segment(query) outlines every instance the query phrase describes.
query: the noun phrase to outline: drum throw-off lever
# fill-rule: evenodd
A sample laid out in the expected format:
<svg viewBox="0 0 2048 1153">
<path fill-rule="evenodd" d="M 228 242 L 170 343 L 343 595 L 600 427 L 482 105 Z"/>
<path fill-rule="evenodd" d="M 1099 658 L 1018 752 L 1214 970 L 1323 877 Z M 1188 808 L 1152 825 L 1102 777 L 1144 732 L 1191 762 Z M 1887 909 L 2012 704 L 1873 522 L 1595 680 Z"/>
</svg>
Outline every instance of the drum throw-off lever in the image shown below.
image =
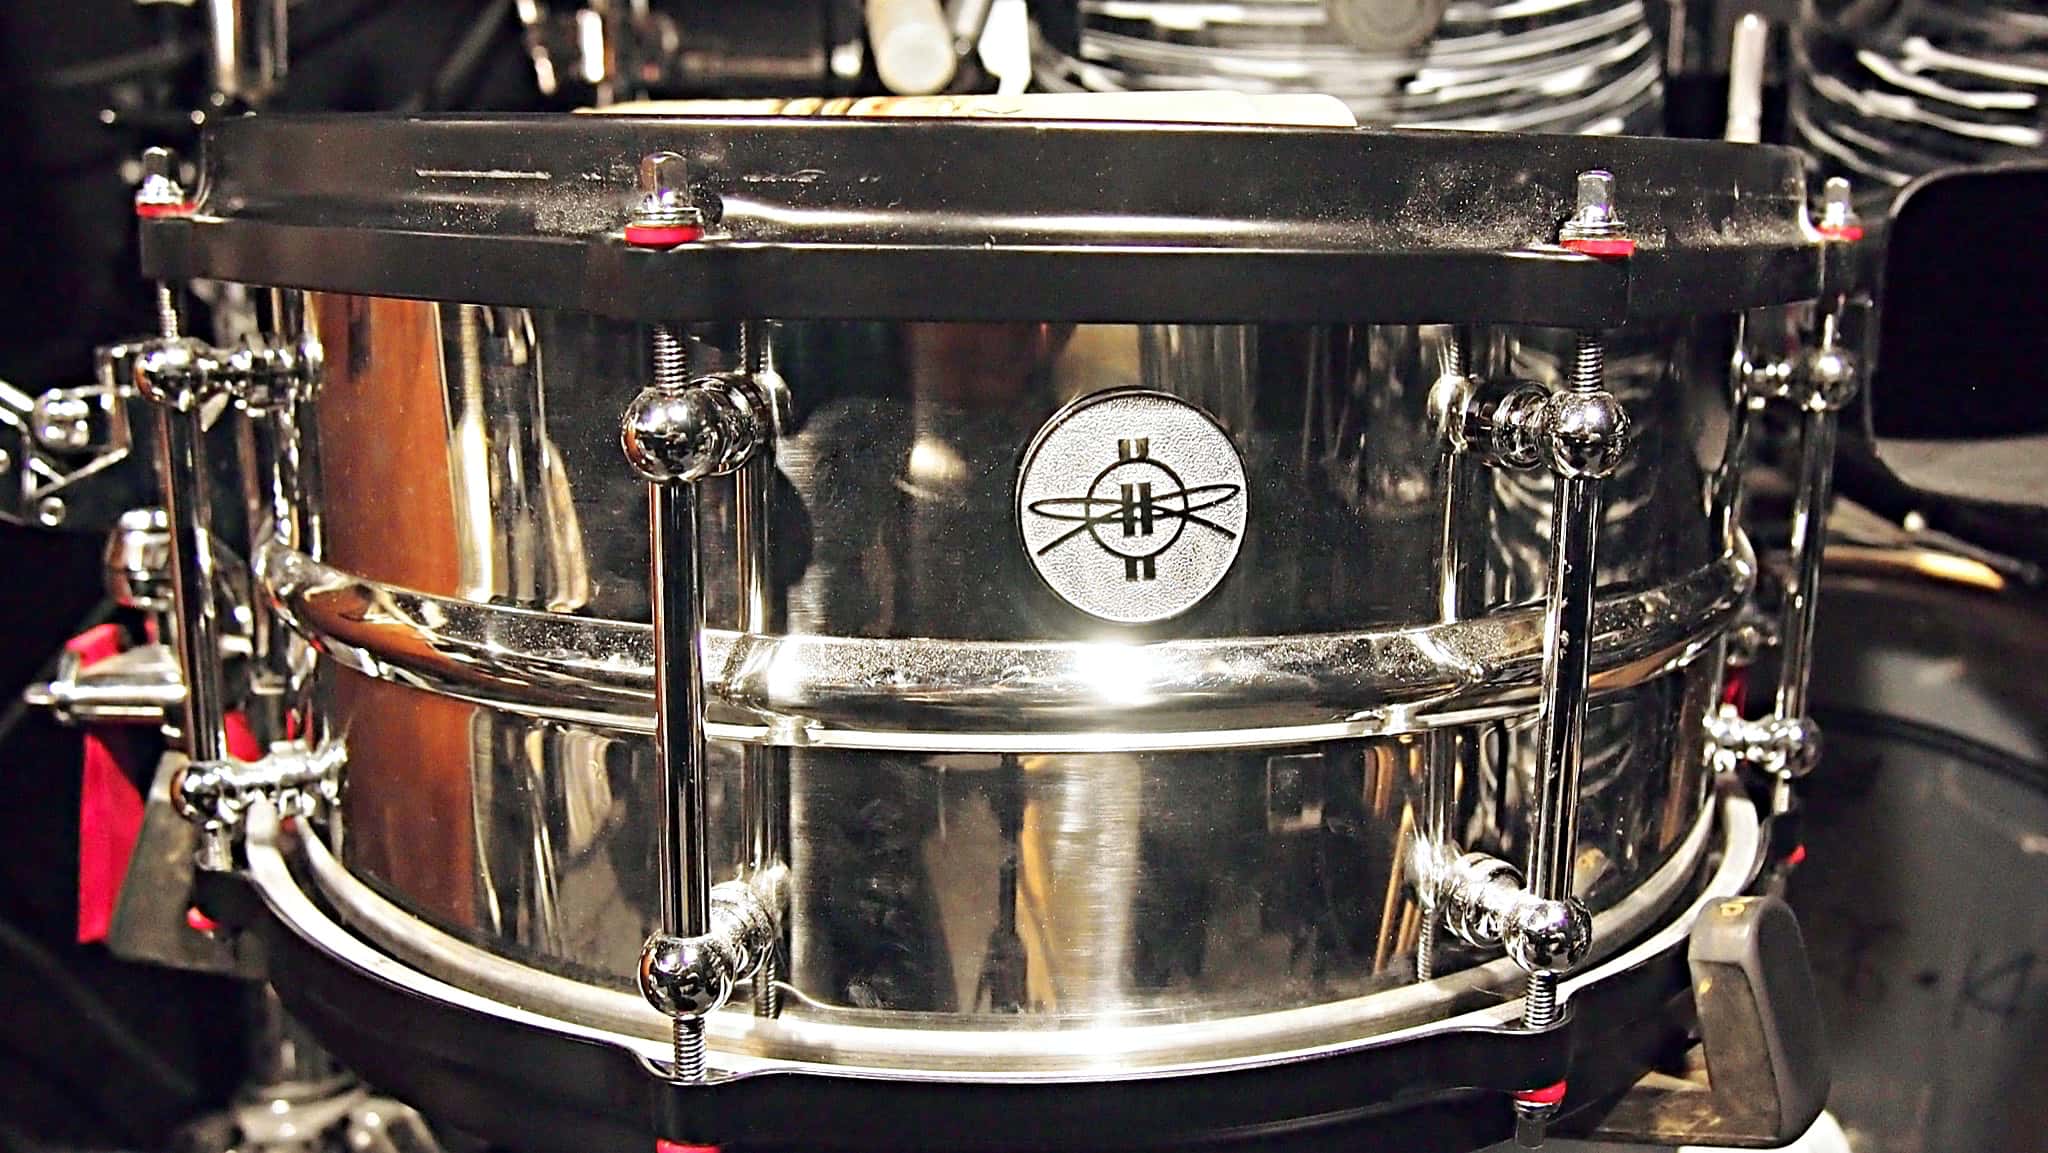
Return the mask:
<svg viewBox="0 0 2048 1153">
<path fill-rule="evenodd" d="M 650 522 L 650 579 L 653 607 L 657 767 L 663 801 L 658 853 L 661 926 L 643 945 L 638 973 L 641 990 L 649 1003 L 672 1020 L 673 1054 L 667 1077 L 679 1085 L 705 1081 L 705 1018 L 724 1004 L 736 983 L 752 979 L 779 941 L 779 894 L 749 880 L 709 886 L 701 639 L 702 617 L 697 480 L 735 473 L 759 450 L 773 425 L 770 409 L 749 372 L 689 378 L 688 335 L 678 326 L 656 325 L 651 340 L 652 382 L 627 406 L 620 439 L 629 464 L 648 482 Z"/>
</svg>

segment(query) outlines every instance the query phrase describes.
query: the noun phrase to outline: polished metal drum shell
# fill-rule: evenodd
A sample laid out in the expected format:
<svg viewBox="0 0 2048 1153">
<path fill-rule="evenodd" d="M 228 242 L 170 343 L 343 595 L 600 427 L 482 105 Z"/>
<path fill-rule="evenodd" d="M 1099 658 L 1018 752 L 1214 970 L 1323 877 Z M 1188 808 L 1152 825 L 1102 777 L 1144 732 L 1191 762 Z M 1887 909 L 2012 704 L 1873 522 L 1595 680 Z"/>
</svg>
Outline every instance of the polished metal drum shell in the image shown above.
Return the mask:
<svg viewBox="0 0 2048 1153">
<path fill-rule="evenodd" d="M 1419 921 L 1404 866 L 1431 774 L 1455 781 L 1457 835 L 1464 847 L 1521 856 L 1530 786 L 1549 474 L 1477 471 L 1449 491 L 1430 390 L 1458 357 L 1485 374 L 1557 381 L 1568 332 L 1432 326 L 965 325 L 791 322 L 774 327 L 772 364 L 788 393 L 760 518 L 722 481 L 705 484 L 714 873 L 730 875 L 758 837 L 786 838 L 792 880 L 781 1007 L 786 1021 L 878 1026 L 912 1052 L 929 1030 L 1009 1030 L 968 1066 L 1085 1068 L 1100 1029 L 1290 1012 L 1315 1015 L 1412 982 Z M 398 908 L 455 938 L 548 974 L 624 992 L 656 912 L 645 491 L 619 455 L 618 414 L 644 375 L 641 329 L 580 314 L 325 295 L 312 310 L 329 369 L 306 448 L 318 548 L 264 557 L 265 579 L 289 616 L 322 645 L 320 719 L 351 753 L 335 840 L 346 867 Z M 1577 884 L 1597 911 L 1634 897 L 1693 840 L 1708 789 L 1699 723 L 1713 691 L 1712 643 L 1749 583 L 1747 551 L 1723 540 L 1707 510 L 1728 427 L 1721 352 L 1677 322 L 1617 333 L 1607 379 L 1636 418 L 1637 449 L 1609 488 Z M 1239 556 L 1213 593 L 1182 615 L 1136 628 L 1112 625 L 1070 606 L 1032 574 L 1016 525 L 1017 468 L 1035 434 L 1074 400 L 1122 386 L 1168 394 L 1213 418 L 1243 459 L 1250 508 Z M 735 334 L 706 326 L 693 339 L 698 370 L 731 362 Z M 743 774 L 786 802 L 767 815 L 738 811 Z M 1464 559 L 1448 609 L 1439 572 L 1447 540 Z M 742 564 L 733 543 L 752 531 L 766 539 L 765 565 Z M 1392 1028 L 1418 1011 L 1390 1003 L 1373 1027 Z M 853 1064 L 912 1060 L 872 1051 L 843 1054 Z M 743 611 L 768 624 L 740 636 Z"/>
</svg>

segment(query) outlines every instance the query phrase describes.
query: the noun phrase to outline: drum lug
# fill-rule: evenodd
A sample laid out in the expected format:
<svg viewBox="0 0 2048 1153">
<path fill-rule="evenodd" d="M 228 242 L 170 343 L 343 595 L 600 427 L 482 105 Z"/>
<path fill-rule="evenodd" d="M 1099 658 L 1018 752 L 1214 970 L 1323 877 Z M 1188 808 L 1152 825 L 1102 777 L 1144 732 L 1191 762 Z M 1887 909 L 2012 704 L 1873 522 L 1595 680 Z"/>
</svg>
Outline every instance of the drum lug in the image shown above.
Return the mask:
<svg viewBox="0 0 2048 1153">
<path fill-rule="evenodd" d="M 345 746 L 338 742 L 318 747 L 281 742 L 254 763 L 227 759 L 187 762 L 170 781 L 170 797 L 177 810 L 200 829 L 200 841 L 194 857 L 197 867 L 208 872 L 227 872 L 234 867 L 234 846 L 245 812 L 258 800 L 267 800 L 282 813 L 311 816 L 321 805 L 338 801 L 342 767 L 346 759 Z"/>
<path fill-rule="evenodd" d="M 1733 704 L 1725 704 L 1705 718 L 1709 758 L 1716 771 L 1726 773 L 1744 770 L 1761 773 L 1771 778 L 1806 776 L 1818 763 L 1822 747 L 1821 730 L 1810 718 L 1770 716 L 1756 719 L 1744 718 Z"/>
<path fill-rule="evenodd" d="M 321 360 L 318 343 L 309 338 L 223 350 L 181 334 L 175 290 L 167 283 L 157 285 L 160 336 L 139 344 L 129 362 L 135 391 L 158 405 L 157 472 L 162 488 L 167 560 L 175 610 L 178 663 L 184 688 L 180 726 L 194 802 L 180 807 L 202 825 L 202 835 L 194 862 L 203 871 L 232 869 L 232 833 L 252 789 L 265 780 L 264 762 L 248 767 L 229 760 L 226 735 L 228 705 L 222 667 L 226 631 L 235 624 L 235 605 L 224 613 L 215 592 L 232 567 L 213 536 L 207 425 L 224 399 L 252 410 L 311 395 L 320 380 Z M 150 215 L 150 202 L 138 200 L 138 214 Z M 291 776 L 282 762 L 272 767 Z"/>
<path fill-rule="evenodd" d="M 675 326 L 655 325 L 651 343 L 653 381 L 628 406 L 621 423 L 621 449 L 636 472 L 648 482 L 651 592 L 655 654 L 656 759 L 662 802 L 657 858 L 661 917 L 659 928 L 644 941 L 639 961 L 639 985 L 645 999 L 673 1022 L 672 1058 L 664 1075 L 677 1085 L 705 1083 L 705 1018 L 725 1004 L 736 985 L 771 967 L 781 941 L 781 869 L 755 868 L 753 880 L 709 885 L 702 653 L 703 618 L 697 480 L 737 472 L 765 448 L 775 427 L 771 398 L 752 372 L 689 378 L 686 334 Z M 761 799 L 742 796 L 742 812 L 752 812 Z M 748 780 L 743 793 L 760 787 Z"/>
<path fill-rule="evenodd" d="M 1440 912 L 1443 926 L 1460 939 L 1478 948 L 1501 947 L 1525 972 L 1563 974 L 1584 959 L 1592 944 L 1591 916 L 1585 905 L 1574 897 L 1561 900 L 1543 899 L 1524 887 L 1521 871 L 1505 860 L 1480 852 L 1457 854 L 1454 850 L 1418 854 L 1416 886 L 1424 906 Z"/>
<path fill-rule="evenodd" d="M 1845 346 L 1842 330 L 1848 306 L 1847 296 L 1837 296 L 1824 309 L 1813 344 L 1788 357 L 1763 363 L 1740 359 L 1736 372 L 1747 403 L 1786 403 L 1801 415 L 1801 431 L 1791 528 L 1792 559 L 1776 630 L 1778 661 L 1776 699 L 1763 728 L 1745 728 L 1740 715 L 1727 708 L 1707 722 L 1718 763 L 1723 756 L 1764 769 L 1776 779 L 1770 803 L 1773 816 L 1793 809 L 1792 781 L 1812 768 L 1819 755 L 1819 731 L 1808 715 L 1807 703 L 1814 631 L 1840 412 L 1855 399 L 1860 387 L 1861 367 Z M 1846 187 L 1830 192 L 1846 198 Z"/>
</svg>

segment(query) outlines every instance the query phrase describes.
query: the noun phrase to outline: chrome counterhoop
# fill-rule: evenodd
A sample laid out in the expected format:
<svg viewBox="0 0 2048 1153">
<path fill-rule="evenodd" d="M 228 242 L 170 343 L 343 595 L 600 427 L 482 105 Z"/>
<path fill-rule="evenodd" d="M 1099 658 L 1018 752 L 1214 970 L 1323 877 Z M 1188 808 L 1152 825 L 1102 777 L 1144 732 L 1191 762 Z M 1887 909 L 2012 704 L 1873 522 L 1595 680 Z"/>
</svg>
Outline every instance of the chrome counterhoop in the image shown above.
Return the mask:
<svg viewBox="0 0 2048 1153">
<path fill-rule="evenodd" d="M 807 1018 L 792 1010 L 773 1020 L 734 1010 L 711 1015 L 708 1024 L 715 1079 L 785 1071 L 890 1079 L 999 1082 L 1088 1081 L 1120 1076 L 1152 1076 L 1281 1063 L 1400 1042 L 1451 1029 L 1503 1028 L 1520 1019 L 1519 1000 L 1458 1013 L 1474 999 L 1512 988 L 1521 970 L 1505 959 L 1435 980 L 1341 1002 L 1286 1011 L 1172 1024 L 1073 1030 L 888 1028 Z M 666 1021 L 633 992 L 591 985 L 527 967 L 458 940 L 405 913 L 356 880 L 296 818 L 288 831 L 269 804 L 259 802 L 247 816 L 247 875 L 272 915 L 289 931 L 363 976 L 469 1012 L 631 1051 L 653 1068 L 671 1056 Z M 1562 980 L 1564 995 L 1634 967 L 1684 939 L 1701 905 L 1742 892 L 1757 874 L 1762 848 L 1754 806 L 1729 792 L 1703 812 L 1678 852 L 1642 888 L 1597 918 L 1598 941 L 1627 942 L 1663 917 L 1662 927 Z M 1681 912 L 1670 907 L 1712 849 L 1719 864 Z M 312 891 L 301 887 L 287 853 L 305 870 Z M 322 910 L 325 902 L 354 930 Z"/>
<path fill-rule="evenodd" d="M 1542 663 L 1544 611 L 1539 603 L 1428 626 L 1333 634 L 1177 640 L 1143 645 L 745 634 L 705 629 L 707 734 L 715 739 L 794 747 L 966 752 L 1105 752 L 1250 747 L 1390 735 L 1525 713 L 1535 706 Z M 288 622 L 332 660 L 362 675 L 529 715 L 635 732 L 654 729 L 651 627 L 432 596 L 364 580 L 275 543 L 258 555 L 258 579 Z M 1593 617 L 1592 688 L 1596 693 L 1646 682 L 1696 659 L 1734 617 L 1755 581 L 1755 561 L 1739 536 L 1731 552 L 1669 584 L 1597 600 Z"/>
</svg>

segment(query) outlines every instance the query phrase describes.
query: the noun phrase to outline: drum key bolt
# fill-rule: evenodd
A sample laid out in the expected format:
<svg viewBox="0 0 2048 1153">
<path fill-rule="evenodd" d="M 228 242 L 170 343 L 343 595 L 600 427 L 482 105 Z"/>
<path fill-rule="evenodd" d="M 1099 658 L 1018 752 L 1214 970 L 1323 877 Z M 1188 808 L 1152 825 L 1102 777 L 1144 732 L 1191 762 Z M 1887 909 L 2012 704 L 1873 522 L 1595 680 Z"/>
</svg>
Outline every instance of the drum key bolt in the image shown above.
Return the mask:
<svg viewBox="0 0 2048 1153">
<path fill-rule="evenodd" d="M 648 482 L 655 655 L 656 750 L 663 802 L 658 859 L 662 926 L 645 941 L 640 958 L 639 982 L 644 998 L 673 1022 L 673 1058 L 668 1077 L 679 1084 L 705 1080 L 704 1018 L 726 1003 L 736 983 L 751 980 L 779 941 L 779 895 L 747 880 L 709 886 L 701 655 L 702 597 L 696 481 L 740 470 L 764 443 L 772 424 L 767 403 L 749 372 L 689 379 L 687 337 L 678 327 L 656 326 L 651 339 L 652 383 L 631 402 L 622 419 L 621 446 L 631 466 Z"/>
<path fill-rule="evenodd" d="M 1626 258 L 1633 255 L 1636 245 L 1614 207 L 1614 176 L 1605 170 L 1588 170 L 1577 175 L 1574 211 L 1559 228 L 1559 246 L 1580 254 L 1605 259 Z"/>
<path fill-rule="evenodd" d="M 668 249 L 699 240 L 704 234 L 704 216 L 694 202 L 688 184 L 686 159 L 675 152 L 659 152 L 644 157 L 639 169 L 641 196 L 631 220 L 625 225 L 622 238 L 627 245 L 640 248 Z"/>
<path fill-rule="evenodd" d="M 1845 177 L 1828 177 L 1823 186 L 1821 218 L 1816 227 L 1825 239 L 1849 242 L 1861 240 L 1865 234 L 1862 221 L 1854 209 L 1850 183 Z"/>
<path fill-rule="evenodd" d="M 296 744 L 280 743 L 261 759 L 247 763 L 232 760 L 190 761 L 177 772 L 170 785 L 171 800 L 181 814 L 200 828 L 201 840 L 194 859 L 199 868 L 209 871 L 227 871 L 233 868 L 233 841 L 245 813 L 257 800 L 268 799 L 282 814 L 311 816 L 320 804 L 338 800 L 341 769 L 346 759 L 345 747 L 338 742 L 315 749 Z"/>
</svg>

